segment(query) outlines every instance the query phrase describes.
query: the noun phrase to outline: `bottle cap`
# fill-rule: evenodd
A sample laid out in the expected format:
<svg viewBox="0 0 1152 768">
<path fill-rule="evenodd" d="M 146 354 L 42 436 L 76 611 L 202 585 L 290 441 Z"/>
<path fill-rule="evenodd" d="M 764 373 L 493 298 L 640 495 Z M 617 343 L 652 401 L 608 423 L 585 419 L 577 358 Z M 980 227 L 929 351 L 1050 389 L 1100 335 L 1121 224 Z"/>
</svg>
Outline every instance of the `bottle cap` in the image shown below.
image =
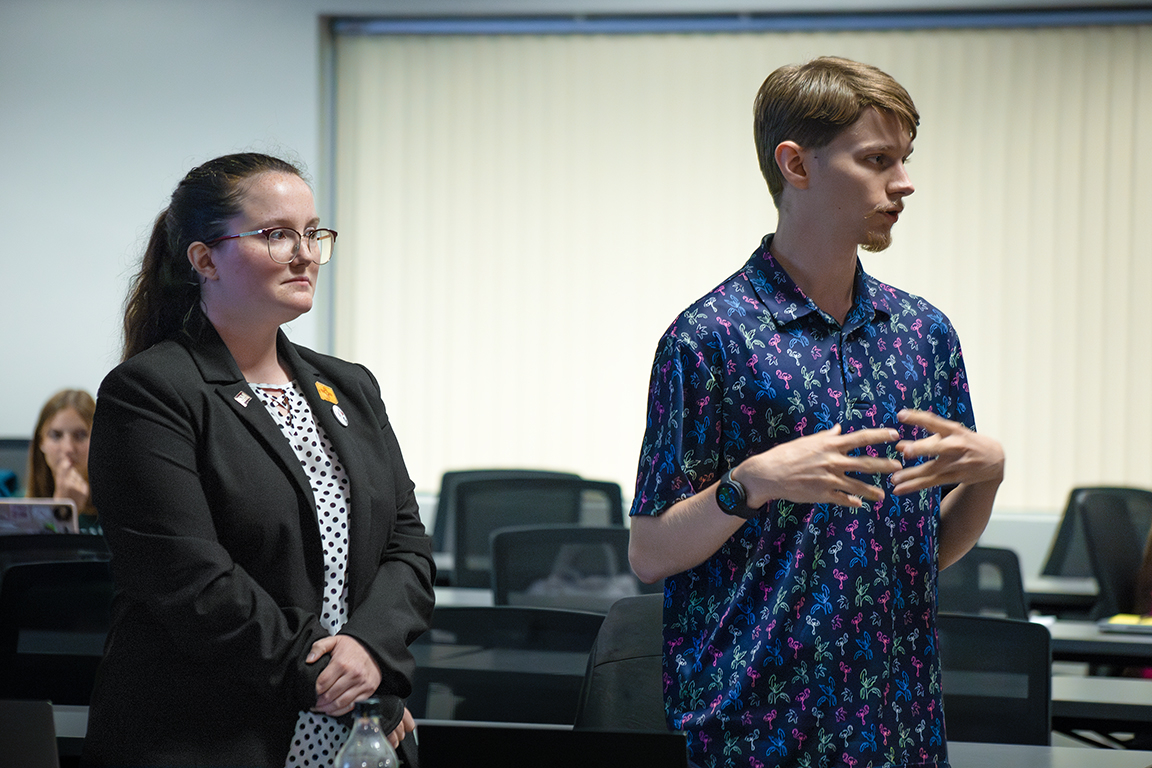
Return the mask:
<svg viewBox="0 0 1152 768">
<path fill-rule="evenodd" d="M 379 718 L 382 714 L 382 707 L 380 699 L 375 697 L 371 697 L 354 703 L 354 717 L 375 717 Z"/>
</svg>

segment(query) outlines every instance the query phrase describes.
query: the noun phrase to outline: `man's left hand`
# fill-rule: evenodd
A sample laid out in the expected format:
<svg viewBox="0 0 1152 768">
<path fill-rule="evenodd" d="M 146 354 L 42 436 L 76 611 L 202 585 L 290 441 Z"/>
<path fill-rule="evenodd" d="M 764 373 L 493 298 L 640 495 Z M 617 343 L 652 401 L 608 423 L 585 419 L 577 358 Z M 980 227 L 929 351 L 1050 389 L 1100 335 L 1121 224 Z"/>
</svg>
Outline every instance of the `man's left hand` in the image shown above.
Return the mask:
<svg viewBox="0 0 1152 768">
<path fill-rule="evenodd" d="M 922 428 L 931 433 L 928 437 L 917 440 L 902 440 L 895 446 L 906 461 L 927 457 L 925 462 L 896 471 L 891 477 L 896 495 L 905 495 L 936 486 L 964 483 L 999 482 L 1003 479 L 1004 453 L 1000 443 L 994 439 L 971 430 L 961 423 L 949 420 L 927 411 L 904 409 L 898 415 L 898 420 L 903 424 Z"/>
</svg>

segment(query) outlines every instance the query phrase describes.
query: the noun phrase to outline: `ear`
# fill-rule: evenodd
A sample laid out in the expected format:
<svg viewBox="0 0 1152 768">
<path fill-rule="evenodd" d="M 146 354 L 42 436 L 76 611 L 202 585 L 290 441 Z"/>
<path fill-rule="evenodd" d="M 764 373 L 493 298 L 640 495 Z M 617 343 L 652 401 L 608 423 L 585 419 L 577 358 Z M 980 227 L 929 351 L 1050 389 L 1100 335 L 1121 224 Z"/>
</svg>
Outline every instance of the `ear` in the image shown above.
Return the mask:
<svg viewBox="0 0 1152 768">
<path fill-rule="evenodd" d="M 212 280 L 216 279 L 216 268 L 213 257 L 212 250 L 202 242 L 198 241 L 193 243 L 188 247 L 187 256 L 194 272 L 198 274 L 206 280 Z"/>
<path fill-rule="evenodd" d="M 786 184 L 799 189 L 807 189 L 809 178 L 807 163 L 810 158 L 796 142 L 789 140 L 780 143 L 775 149 L 774 157 Z"/>
</svg>

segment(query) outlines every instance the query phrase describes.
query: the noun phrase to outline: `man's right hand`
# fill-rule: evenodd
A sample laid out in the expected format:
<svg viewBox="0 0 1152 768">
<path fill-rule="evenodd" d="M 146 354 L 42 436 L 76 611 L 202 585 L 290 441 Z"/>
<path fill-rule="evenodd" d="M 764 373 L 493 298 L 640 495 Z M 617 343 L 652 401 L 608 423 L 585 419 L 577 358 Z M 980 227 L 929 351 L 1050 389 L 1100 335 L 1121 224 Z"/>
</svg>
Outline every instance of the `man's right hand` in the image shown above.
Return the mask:
<svg viewBox="0 0 1152 768">
<path fill-rule="evenodd" d="M 838 423 L 830 429 L 779 444 L 760 454 L 750 457 L 733 469 L 732 476 L 745 487 L 749 506 L 757 508 L 773 500 L 786 500 L 799 503 L 826 503 L 859 508 L 865 500 L 876 502 L 884 499 L 882 488 L 848 476 L 855 473 L 866 475 L 890 474 L 902 469 L 902 464 L 898 460 L 864 455 L 851 457 L 850 452 L 869 446 L 897 442 L 900 438 L 899 431 L 889 428 L 864 429 L 841 435 L 841 427 Z"/>
<path fill-rule="evenodd" d="M 897 429 L 873 428 L 842 434 L 840 425 L 783 443 L 741 462 L 732 472 L 734 479 L 744 485 L 749 506 L 757 508 L 772 500 L 782 499 L 800 503 L 826 503 L 859 508 L 864 500 L 879 501 L 885 497 L 882 488 L 848 476 L 851 472 L 866 475 L 889 474 L 903 468 L 900 461 L 867 455 L 849 456 L 850 452 L 869 446 L 899 441 Z M 713 555 L 746 521 L 742 518 L 725 514 L 716 502 L 716 482 L 701 491 L 676 503 L 659 515 L 632 517 L 629 556 L 633 570 L 643 581 L 650 583 L 697 566 Z"/>
</svg>

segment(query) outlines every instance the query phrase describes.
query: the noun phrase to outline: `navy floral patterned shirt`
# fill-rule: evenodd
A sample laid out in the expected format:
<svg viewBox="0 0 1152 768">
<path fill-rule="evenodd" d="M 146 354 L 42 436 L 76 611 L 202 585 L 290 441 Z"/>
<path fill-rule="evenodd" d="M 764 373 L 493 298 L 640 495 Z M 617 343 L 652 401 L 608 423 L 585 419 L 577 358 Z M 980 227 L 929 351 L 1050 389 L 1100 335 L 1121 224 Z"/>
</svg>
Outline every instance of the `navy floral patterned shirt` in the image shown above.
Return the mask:
<svg viewBox="0 0 1152 768">
<path fill-rule="evenodd" d="M 888 475 L 870 478 L 885 489 L 885 501 L 860 508 L 775 501 L 746 523 L 706 562 L 665 581 L 664 676 L 666 712 L 670 726 L 686 732 L 693 762 L 700 766 L 947 766 L 935 624 L 939 487 L 896 498 Z M 895 416 L 903 407 L 927 410 L 974 427 L 959 340 L 946 316 L 923 300 L 879 282 L 857 267 L 853 305 L 842 326 L 808 300 L 770 253 L 769 235 L 742 269 L 680 315 L 661 339 L 652 369 L 647 425 L 631 515 L 655 515 L 712 484 L 729 468 L 780 443 L 841 424 L 844 432 L 879 426 L 895 427 L 907 440 L 927 437 L 925 430 L 900 424 Z M 861 449 L 899 459 L 894 443 Z"/>
</svg>

